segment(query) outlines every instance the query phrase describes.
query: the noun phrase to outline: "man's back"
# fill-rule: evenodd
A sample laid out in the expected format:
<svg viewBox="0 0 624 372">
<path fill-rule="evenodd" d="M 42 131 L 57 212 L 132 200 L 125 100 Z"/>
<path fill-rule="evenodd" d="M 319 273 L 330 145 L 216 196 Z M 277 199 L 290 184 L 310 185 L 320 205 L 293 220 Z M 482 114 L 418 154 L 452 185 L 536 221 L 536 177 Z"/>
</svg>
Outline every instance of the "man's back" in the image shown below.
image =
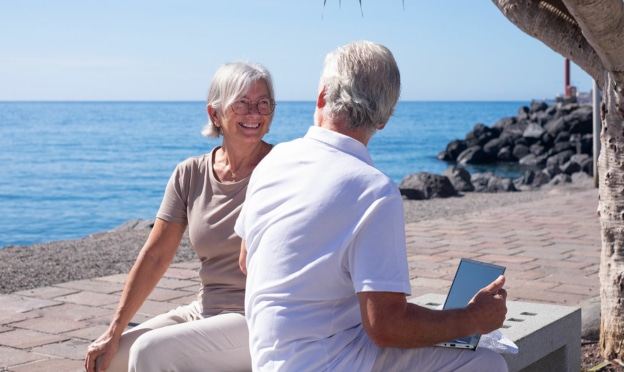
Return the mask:
<svg viewBox="0 0 624 372">
<path fill-rule="evenodd" d="M 243 271 L 248 273 L 245 304 L 250 336 L 250 348 L 254 370 L 318 371 L 423 370 L 506 370 L 505 360 L 493 350 L 460 351 L 443 348 L 426 347 L 442 341 L 475 333 L 486 333 L 502 325 L 506 314 L 504 280 L 502 276 L 480 291 L 465 310 L 432 310 L 408 303 L 404 295 L 410 293 L 409 272 L 407 263 L 402 199 L 396 185 L 372 166 L 366 147 L 374 134 L 388 123 L 400 95 L 400 74 L 392 53 L 382 45 L 366 41 L 359 41 L 337 48 L 325 57 L 314 116 L 314 124 L 304 139 L 276 146 L 255 170 L 250 181 L 246 201 L 234 228 L 243 240 L 239 262 Z"/>
<path fill-rule="evenodd" d="M 254 364 L 270 369 L 299 370 L 335 370 L 342 366 L 357 370 L 371 368 L 377 348 L 370 342 L 361 325 L 361 316 L 356 292 L 367 290 L 409 292 L 408 269 L 396 270 L 397 263 L 405 262 L 405 244 L 402 199 L 394 183 L 373 166 L 364 146 L 351 138 L 313 126 L 306 138 L 276 146 L 258 167 L 250 182 L 248 194 L 239 226 L 243 226 L 248 252 L 248 272 L 246 305 Z"/>
</svg>

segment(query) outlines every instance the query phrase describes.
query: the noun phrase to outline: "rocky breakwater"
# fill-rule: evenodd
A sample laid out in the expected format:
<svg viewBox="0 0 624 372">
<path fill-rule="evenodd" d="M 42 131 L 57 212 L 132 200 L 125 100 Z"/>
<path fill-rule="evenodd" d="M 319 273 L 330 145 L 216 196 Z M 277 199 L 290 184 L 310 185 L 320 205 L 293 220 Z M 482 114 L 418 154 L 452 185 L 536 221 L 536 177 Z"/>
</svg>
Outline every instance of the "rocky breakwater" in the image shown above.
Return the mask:
<svg viewBox="0 0 624 372">
<path fill-rule="evenodd" d="M 449 162 L 449 167 L 440 175 L 424 172 L 408 175 L 400 182 L 399 187 L 403 196 L 409 199 L 424 199 L 455 196 L 463 192 L 494 192 L 529 191 L 541 187 L 573 182 L 578 179 L 593 177 L 593 109 L 592 104 L 531 102 L 530 106 L 520 106 L 517 116 L 502 118 L 490 127 L 479 122 L 463 139 L 452 140 L 438 156 L 439 160 Z M 466 164 L 475 165 L 488 165 L 494 168 L 498 165 L 516 165 L 524 175 L 514 178 L 507 178 L 490 171 L 470 174 L 466 169 Z"/>
</svg>

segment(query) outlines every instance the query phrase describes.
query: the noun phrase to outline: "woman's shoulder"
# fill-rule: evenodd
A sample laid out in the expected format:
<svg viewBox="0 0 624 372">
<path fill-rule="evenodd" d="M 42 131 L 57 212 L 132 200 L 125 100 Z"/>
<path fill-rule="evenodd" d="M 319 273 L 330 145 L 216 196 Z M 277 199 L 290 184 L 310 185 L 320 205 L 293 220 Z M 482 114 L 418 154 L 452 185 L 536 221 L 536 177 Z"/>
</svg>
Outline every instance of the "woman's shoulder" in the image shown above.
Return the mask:
<svg viewBox="0 0 624 372">
<path fill-rule="evenodd" d="M 203 169 L 208 166 L 209 166 L 212 160 L 212 155 L 215 149 L 210 152 L 202 155 L 192 156 L 178 163 L 177 168 L 182 169 Z"/>
</svg>

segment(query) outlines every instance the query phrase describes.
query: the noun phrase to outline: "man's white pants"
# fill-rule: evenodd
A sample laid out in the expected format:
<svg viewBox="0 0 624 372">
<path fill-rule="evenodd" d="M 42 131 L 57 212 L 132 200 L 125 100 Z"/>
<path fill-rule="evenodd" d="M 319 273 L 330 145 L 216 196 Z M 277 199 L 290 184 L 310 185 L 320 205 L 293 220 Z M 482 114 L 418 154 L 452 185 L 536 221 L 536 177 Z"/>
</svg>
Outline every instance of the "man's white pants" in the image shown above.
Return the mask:
<svg viewBox="0 0 624 372">
<path fill-rule="evenodd" d="M 508 370 L 506 363 L 503 357 L 495 351 L 485 348 L 478 348 L 475 350 L 463 350 L 440 347 L 426 347 L 411 349 L 389 348 L 380 349 L 377 355 L 372 371 L 434 371 L 439 372 L 450 371 L 481 372 L 485 371 L 492 372 L 507 372 Z"/>
</svg>

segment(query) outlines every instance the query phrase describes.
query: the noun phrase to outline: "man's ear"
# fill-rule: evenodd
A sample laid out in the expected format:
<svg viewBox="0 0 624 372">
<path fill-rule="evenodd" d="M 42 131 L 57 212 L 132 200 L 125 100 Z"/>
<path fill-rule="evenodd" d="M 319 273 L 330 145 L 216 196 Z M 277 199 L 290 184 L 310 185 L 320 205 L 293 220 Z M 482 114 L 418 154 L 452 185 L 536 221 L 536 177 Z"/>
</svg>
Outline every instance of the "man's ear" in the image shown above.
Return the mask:
<svg viewBox="0 0 624 372">
<path fill-rule="evenodd" d="M 384 129 L 387 123 L 383 123 L 385 124 L 382 124 L 376 127 L 377 130 L 381 130 Z"/>
<path fill-rule="evenodd" d="M 322 109 L 325 105 L 326 103 L 325 98 L 325 94 L 326 90 L 325 86 L 322 86 L 319 92 L 317 99 L 316 107 L 319 109 Z"/>
</svg>

